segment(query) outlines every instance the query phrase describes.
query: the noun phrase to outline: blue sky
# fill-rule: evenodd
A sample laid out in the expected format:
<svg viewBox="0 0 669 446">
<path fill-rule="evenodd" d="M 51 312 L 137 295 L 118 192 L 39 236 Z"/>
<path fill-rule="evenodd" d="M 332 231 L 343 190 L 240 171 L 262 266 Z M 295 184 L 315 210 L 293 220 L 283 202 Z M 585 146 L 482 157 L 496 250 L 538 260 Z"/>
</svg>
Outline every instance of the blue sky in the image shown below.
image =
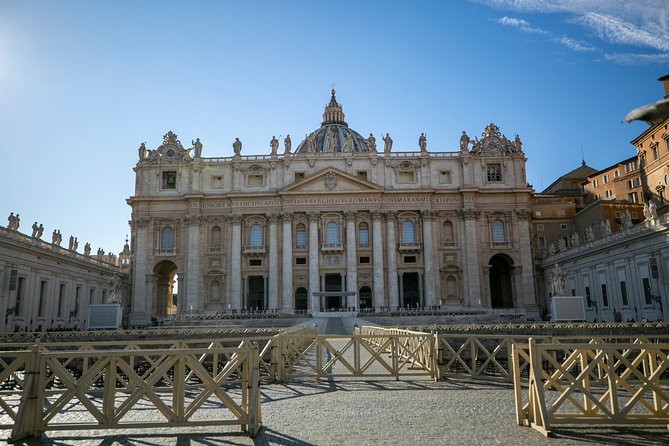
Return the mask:
<svg viewBox="0 0 669 446">
<path fill-rule="evenodd" d="M 119 252 L 129 228 L 130 209 L 125 200 L 133 194 L 137 148 L 142 141 L 154 149 L 168 130 L 175 131 L 185 145 L 198 136 L 204 145 L 203 156 L 230 156 L 235 136 L 243 141 L 243 154 L 268 154 L 270 137 L 291 134 L 294 144 L 318 126 L 333 82 L 350 126 L 362 134 L 390 132 L 397 150 L 416 150 L 418 134 L 426 132 L 431 151 L 457 151 L 460 131 L 479 136 L 486 124 L 494 121 L 510 139 L 518 132 L 523 141 L 529 182 L 539 191 L 581 162 L 581 146 L 588 165 L 601 169 L 635 154 L 629 142 L 647 127 L 644 123 L 621 124 L 622 118 L 631 109 L 662 98 L 662 85 L 655 79 L 669 72 L 669 6 L 666 0 L 608 1 L 579 0 L 383 1 L 209 1 L 0 1 L 0 190 L 0 212 L 21 214 L 21 231 L 30 234 L 33 221 L 44 223 L 46 240 L 54 229 L 60 229 L 66 246 L 70 234 L 96 248 Z"/>
</svg>

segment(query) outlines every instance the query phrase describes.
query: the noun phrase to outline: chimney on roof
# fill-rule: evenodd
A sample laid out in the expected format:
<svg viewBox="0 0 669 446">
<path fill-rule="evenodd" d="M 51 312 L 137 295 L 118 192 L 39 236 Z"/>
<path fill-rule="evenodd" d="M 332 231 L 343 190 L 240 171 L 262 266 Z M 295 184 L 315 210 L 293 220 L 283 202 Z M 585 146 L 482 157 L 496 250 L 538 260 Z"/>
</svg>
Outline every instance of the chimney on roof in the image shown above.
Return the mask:
<svg viewBox="0 0 669 446">
<path fill-rule="evenodd" d="M 669 98 L 669 74 L 667 74 L 657 79 L 662 82 L 663 82 L 664 88 L 664 97 L 665 99 Z"/>
</svg>

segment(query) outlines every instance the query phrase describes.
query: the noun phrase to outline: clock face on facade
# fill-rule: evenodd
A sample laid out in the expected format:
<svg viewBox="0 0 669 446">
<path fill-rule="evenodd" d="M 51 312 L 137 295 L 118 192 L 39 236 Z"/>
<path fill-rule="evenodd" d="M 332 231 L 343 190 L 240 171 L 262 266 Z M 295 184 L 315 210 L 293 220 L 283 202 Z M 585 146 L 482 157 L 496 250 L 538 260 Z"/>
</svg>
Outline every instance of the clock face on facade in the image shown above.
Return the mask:
<svg viewBox="0 0 669 446">
<path fill-rule="evenodd" d="M 166 147 L 164 152 L 164 156 L 171 159 L 175 158 L 177 153 L 175 149 L 176 148 L 169 146 L 171 147 Z"/>
<path fill-rule="evenodd" d="M 487 149 L 491 152 L 497 152 L 501 151 L 502 147 L 501 141 L 498 139 L 494 137 L 490 137 L 486 140 L 485 145 L 486 149 Z"/>
</svg>

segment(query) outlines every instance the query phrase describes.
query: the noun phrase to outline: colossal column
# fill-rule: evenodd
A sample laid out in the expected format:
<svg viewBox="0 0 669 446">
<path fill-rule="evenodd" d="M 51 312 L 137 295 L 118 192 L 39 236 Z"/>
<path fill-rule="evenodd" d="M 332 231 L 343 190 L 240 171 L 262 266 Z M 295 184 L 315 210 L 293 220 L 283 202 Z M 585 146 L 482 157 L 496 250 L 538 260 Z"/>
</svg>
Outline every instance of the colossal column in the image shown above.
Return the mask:
<svg viewBox="0 0 669 446">
<path fill-rule="evenodd" d="M 292 267 L 292 248 L 293 244 L 292 239 L 292 213 L 288 212 L 283 212 L 281 216 L 283 224 L 283 238 L 282 242 L 283 246 L 282 269 L 282 310 L 293 310 L 294 308 L 293 300 Z"/>
<path fill-rule="evenodd" d="M 312 293 L 320 291 L 319 284 L 319 270 L 318 227 L 319 213 L 315 212 L 308 212 L 309 226 L 309 298 L 308 303 L 310 311 L 315 311 L 320 309 L 320 305 L 316 306 L 315 304 L 314 297 Z"/>
<path fill-rule="evenodd" d="M 374 298 L 374 306 L 378 308 L 379 307 L 384 306 L 384 282 L 383 259 L 383 244 L 381 226 L 382 212 L 379 210 L 374 210 L 371 212 L 373 224 L 372 226 L 373 246 L 373 276 L 374 290 L 373 294 Z"/>
<path fill-rule="evenodd" d="M 386 223 L 386 244 L 387 266 L 387 278 L 388 288 L 389 306 L 394 309 L 400 305 L 399 300 L 398 285 L 396 247 L 395 222 L 397 211 L 385 211 Z"/>
<path fill-rule="evenodd" d="M 473 208 L 459 210 L 459 214 L 465 219 L 465 250 L 466 260 L 464 263 L 466 281 L 465 288 L 469 290 L 467 297 L 469 301 L 465 303 L 470 306 L 480 306 L 483 300 L 481 293 L 480 281 L 478 248 L 477 221 L 480 211 Z"/>
<path fill-rule="evenodd" d="M 423 240 L 424 244 L 423 252 L 424 254 L 424 278 L 425 306 L 431 306 L 435 305 L 434 286 L 434 267 L 435 263 L 434 258 L 434 250 L 432 236 L 432 222 L 435 216 L 435 212 L 431 210 L 422 211 Z"/>
<path fill-rule="evenodd" d="M 146 217 L 142 217 L 133 219 L 133 225 L 135 233 L 134 241 L 135 243 L 134 249 L 135 259 L 133 271 L 133 281 L 132 312 L 129 317 L 129 325 L 133 326 L 138 325 L 145 325 L 150 320 L 147 311 L 147 291 L 146 280 L 149 244 L 150 239 L 149 228 L 150 218 Z"/>
<path fill-rule="evenodd" d="M 278 251 L 277 228 L 277 224 L 279 216 L 276 214 L 271 214 L 268 216 L 269 220 L 269 261 L 268 294 L 268 309 L 273 310 L 278 309 L 278 296 L 279 292 L 278 273 Z"/>
<path fill-rule="evenodd" d="M 197 311 L 202 309 L 201 302 L 199 302 L 200 254 L 200 226 L 203 220 L 201 216 L 197 215 L 190 215 L 185 218 L 188 225 L 188 237 L 187 260 L 186 274 L 187 280 L 186 285 L 187 289 L 186 298 L 188 302 L 188 309 L 192 306 L 193 310 Z"/>
<path fill-rule="evenodd" d="M 347 239 L 346 244 L 346 260 L 347 264 L 346 281 L 346 291 L 351 292 L 357 292 L 357 265 L 356 242 L 355 211 L 348 211 L 344 213 L 346 221 L 346 235 Z M 358 299 L 353 299 L 352 301 L 354 306 Z"/>
<path fill-rule="evenodd" d="M 241 225 L 242 215 L 231 215 L 229 218 L 232 228 L 231 257 L 230 297 L 229 295 L 229 300 L 233 309 L 240 310 L 241 308 Z"/>
<path fill-rule="evenodd" d="M 533 261 L 531 253 L 530 232 L 529 224 L 530 214 L 528 210 L 519 208 L 516 212 L 518 223 L 519 245 L 520 262 L 522 266 L 521 276 L 522 288 L 522 300 L 517 298 L 517 302 L 520 303 L 529 310 L 538 312 L 534 288 Z"/>
</svg>

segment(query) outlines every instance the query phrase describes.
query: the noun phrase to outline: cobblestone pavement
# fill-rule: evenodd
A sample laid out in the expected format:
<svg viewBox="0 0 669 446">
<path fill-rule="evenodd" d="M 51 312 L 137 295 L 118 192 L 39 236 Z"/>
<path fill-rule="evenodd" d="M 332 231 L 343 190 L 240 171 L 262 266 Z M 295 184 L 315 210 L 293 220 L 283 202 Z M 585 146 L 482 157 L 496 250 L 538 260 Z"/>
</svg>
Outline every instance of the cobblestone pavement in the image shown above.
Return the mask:
<svg viewBox="0 0 669 446">
<path fill-rule="evenodd" d="M 427 377 L 409 380 L 349 378 L 322 381 L 304 380 L 279 384 L 263 385 L 261 408 L 264 428 L 253 440 L 233 427 L 147 430 L 83 431 L 50 431 L 41 438 L 23 444 L 112 446 L 119 445 L 317 445 L 492 445 L 498 444 L 521 445 L 669 445 L 669 431 L 665 428 L 598 429 L 584 427 L 554 430 L 555 438 L 546 438 L 531 428 L 517 426 L 515 422 L 513 386 L 509 384 L 453 379 L 435 382 Z M 0 431 L 0 439 L 8 438 L 9 431 Z"/>
<path fill-rule="evenodd" d="M 669 432 L 665 429 L 597 429 L 581 428 L 555 430 L 556 438 L 546 438 L 530 428 L 515 425 L 512 387 L 507 384 L 476 383 L 454 380 L 438 382 L 427 380 L 400 381 L 388 380 L 340 380 L 336 382 L 297 382 L 265 386 L 262 393 L 263 429 L 255 439 L 248 438 L 236 428 L 202 428 L 181 432 L 171 429 L 148 431 L 131 430 L 113 431 L 48 432 L 42 439 L 29 441 L 23 444 L 111 446 L 116 445 L 375 445 L 381 444 L 412 445 L 487 445 L 503 444 L 524 445 L 650 445 L 669 444 Z M 7 437 L 8 431 L 2 431 L 2 439 Z"/>
</svg>

